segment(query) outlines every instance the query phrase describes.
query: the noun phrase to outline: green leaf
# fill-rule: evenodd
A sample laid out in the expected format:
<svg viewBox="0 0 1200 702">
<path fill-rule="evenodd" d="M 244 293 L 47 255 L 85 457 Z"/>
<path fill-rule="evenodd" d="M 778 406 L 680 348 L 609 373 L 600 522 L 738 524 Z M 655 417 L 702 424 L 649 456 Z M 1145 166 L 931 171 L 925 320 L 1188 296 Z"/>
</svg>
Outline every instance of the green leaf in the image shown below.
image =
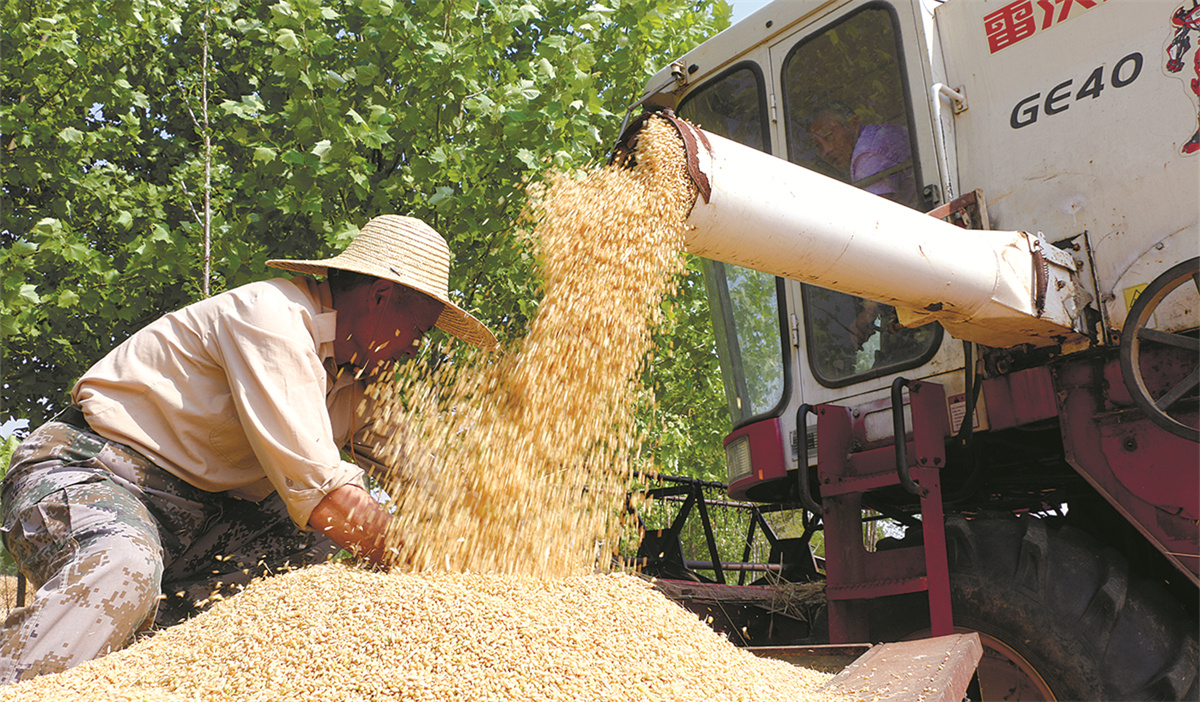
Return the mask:
<svg viewBox="0 0 1200 702">
<path fill-rule="evenodd" d="M 348 81 L 338 72 L 330 70 L 325 72 L 326 82 L 327 86 L 333 89 L 337 89 L 343 86 Z"/>
<path fill-rule="evenodd" d="M 59 292 L 58 297 L 58 307 L 70 308 L 75 307 L 79 301 L 79 295 L 72 290 L 66 289 Z"/>
<path fill-rule="evenodd" d="M 275 41 L 278 45 L 286 50 L 298 50 L 300 46 L 299 40 L 294 32 L 290 29 L 285 28 L 279 31 L 276 36 Z"/>
<path fill-rule="evenodd" d="M 24 284 L 20 286 L 19 297 L 29 303 L 35 305 L 40 304 L 42 299 L 40 295 L 36 291 L 36 286 L 31 284 Z"/>
<path fill-rule="evenodd" d="M 56 235 L 62 230 L 61 221 L 55 218 L 46 217 L 39 220 L 35 223 L 32 229 L 33 233 L 47 236 Z"/>
<path fill-rule="evenodd" d="M 526 148 L 518 149 L 517 155 L 517 159 L 528 168 L 533 169 L 537 168 L 538 164 L 538 157 L 534 152 Z"/>
<path fill-rule="evenodd" d="M 454 190 L 445 186 L 439 186 L 436 189 L 434 194 L 429 199 L 429 204 L 436 206 L 454 197 Z"/>
<path fill-rule="evenodd" d="M 84 245 L 79 243 L 71 243 L 63 246 L 62 250 L 63 258 L 70 262 L 77 263 L 85 261 L 91 254 L 91 249 Z"/>
</svg>

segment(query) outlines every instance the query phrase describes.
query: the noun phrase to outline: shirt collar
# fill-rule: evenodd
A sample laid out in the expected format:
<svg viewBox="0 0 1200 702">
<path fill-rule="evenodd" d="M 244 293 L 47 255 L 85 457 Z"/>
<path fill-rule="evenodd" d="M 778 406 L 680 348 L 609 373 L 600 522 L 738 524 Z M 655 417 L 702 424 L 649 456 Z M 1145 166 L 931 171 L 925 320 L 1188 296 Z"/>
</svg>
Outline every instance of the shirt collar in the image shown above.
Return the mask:
<svg viewBox="0 0 1200 702">
<path fill-rule="evenodd" d="M 317 352 L 327 372 L 327 395 L 354 382 L 353 374 L 345 372 L 337 367 L 334 360 L 334 341 L 336 337 L 337 319 L 336 311 L 332 306 L 332 292 L 327 281 L 319 282 L 307 276 L 299 276 L 290 280 L 303 290 L 312 302 L 316 311 L 312 319 L 312 328 L 317 346 Z"/>
<path fill-rule="evenodd" d="M 303 276 L 291 279 L 293 283 L 298 285 L 307 295 L 312 302 L 315 310 L 312 320 L 312 328 L 317 347 L 317 352 L 322 361 L 331 361 L 334 355 L 333 344 L 336 334 L 336 312 L 332 306 L 332 294 L 327 281 L 318 282 L 310 277 Z"/>
</svg>

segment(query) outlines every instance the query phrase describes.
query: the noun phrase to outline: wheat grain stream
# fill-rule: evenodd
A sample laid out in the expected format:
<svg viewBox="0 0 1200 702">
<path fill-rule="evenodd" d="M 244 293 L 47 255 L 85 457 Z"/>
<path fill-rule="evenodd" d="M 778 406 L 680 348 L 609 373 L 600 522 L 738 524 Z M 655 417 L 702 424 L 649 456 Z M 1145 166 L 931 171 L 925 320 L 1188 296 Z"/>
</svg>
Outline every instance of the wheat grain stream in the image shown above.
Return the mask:
<svg viewBox="0 0 1200 702">
<path fill-rule="evenodd" d="M 555 177 L 533 199 L 537 218 L 532 236 L 544 268 L 545 294 L 529 331 L 515 350 L 496 359 L 472 350 L 460 351 L 433 376 L 407 378 L 375 389 L 380 405 L 375 417 L 377 431 L 386 438 L 382 462 L 400 468 L 382 480 L 385 492 L 395 497 L 394 545 L 414 570 L 443 569 L 558 577 L 593 567 L 598 549 L 613 543 L 615 525 L 640 442 L 633 415 L 641 394 L 637 380 L 662 303 L 683 265 L 681 247 L 684 225 L 696 191 L 687 173 L 683 145 L 672 127 L 656 118 L 640 134 L 634 167 L 609 166 Z"/>
</svg>

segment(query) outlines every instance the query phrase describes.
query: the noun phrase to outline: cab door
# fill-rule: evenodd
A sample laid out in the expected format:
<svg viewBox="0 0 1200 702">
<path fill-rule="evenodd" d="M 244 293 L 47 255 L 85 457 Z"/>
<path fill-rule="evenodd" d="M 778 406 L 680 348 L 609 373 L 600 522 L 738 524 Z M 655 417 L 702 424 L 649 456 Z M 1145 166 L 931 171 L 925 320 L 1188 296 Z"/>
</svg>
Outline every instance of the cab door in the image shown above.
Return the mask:
<svg viewBox="0 0 1200 702">
<path fill-rule="evenodd" d="M 919 3 L 858 2 L 845 5 L 772 44 L 770 54 L 778 98 L 777 134 L 784 147 L 780 157 L 922 212 L 934 208 L 941 198 L 927 86 L 932 83 Z M 795 309 L 800 342 L 799 394 L 809 403 L 846 401 L 847 397 L 884 389 L 898 373 L 918 378 L 949 369 L 956 357 L 937 358 L 945 340 L 941 327 L 935 324 L 913 329 L 900 327 L 893 307 L 813 286 L 790 283 L 788 307 Z M 885 269 L 887 262 L 868 262 Z"/>
<path fill-rule="evenodd" d="M 702 79 L 679 104 L 678 114 L 705 129 L 925 212 L 941 199 L 927 86 L 932 84 L 920 5 L 914 2 L 848 2 L 822 5 L 724 67 L 718 75 Z M 946 344 L 940 325 L 901 329 L 892 307 L 726 264 L 710 262 L 706 271 L 722 369 L 734 430 L 726 440 L 731 495 L 756 499 L 788 499 L 782 492 L 794 490 L 787 474 L 798 466 L 802 434 L 796 412 L 802 403 L 874 401 L 886 395 L 891 379 L 901 373 L 917 379 L 962 368 L 962 353 L 956 344 Z"/>
</svg>

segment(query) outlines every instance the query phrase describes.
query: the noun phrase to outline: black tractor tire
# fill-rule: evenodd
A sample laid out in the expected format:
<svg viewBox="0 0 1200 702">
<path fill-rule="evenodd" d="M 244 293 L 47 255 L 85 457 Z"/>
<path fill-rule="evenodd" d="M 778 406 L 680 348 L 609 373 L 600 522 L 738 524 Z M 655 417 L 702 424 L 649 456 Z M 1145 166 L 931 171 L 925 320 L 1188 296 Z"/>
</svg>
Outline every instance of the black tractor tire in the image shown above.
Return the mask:
<svg viewBox="0 0 1200 702">
<path fill-rule="evenodd" d="M 984 700 L 1048 699 L 1069 700 L 1195 700 L 1200 697 L 1198 623 L 1160 584 L 1131 575 L 1125 558 L 1075 527 L 1051 527 L 1047 520 L 1030 517 L 990 516 L 968 519 L 952 513 L 945 523 L 955 630 L 980 632 L 985 646 L 985 659 L 1004 659 L 1009 672 L 994 675 L 990 686 L 983 663 L 979 671 Z M 886 641 L 928 635 L 928 618 L 918 625 L 922 611 L 927 618 L 927 601 L 923 592 L 909 600 L 915 607 L 891 606 L 872 608 L 872 638 Z"/>
</svg>

